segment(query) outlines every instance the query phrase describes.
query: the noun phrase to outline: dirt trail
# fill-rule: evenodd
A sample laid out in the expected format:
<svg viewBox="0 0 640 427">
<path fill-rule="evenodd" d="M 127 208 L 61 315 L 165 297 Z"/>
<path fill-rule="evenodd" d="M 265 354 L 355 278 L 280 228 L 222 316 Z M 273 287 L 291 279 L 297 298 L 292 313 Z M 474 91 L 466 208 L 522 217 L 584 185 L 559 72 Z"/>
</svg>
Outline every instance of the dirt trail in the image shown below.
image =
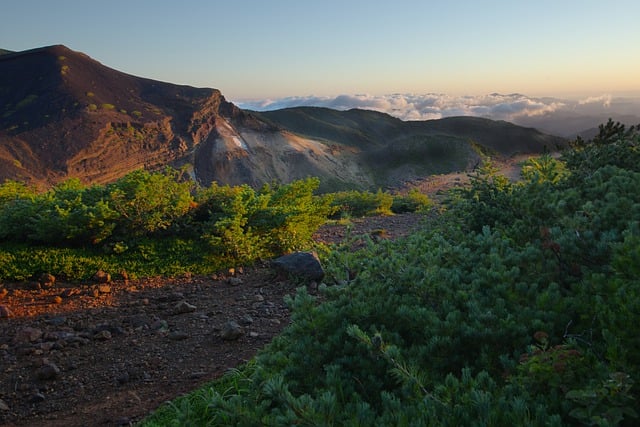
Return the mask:
<svg viewBox="0 0 640 427">
<path fill-rule="evenodd" d="M 287 325 L 290 316 L 282 298 L 295 292 L 296 285 L 281 279 L 268 267 L 258 267 L 211 277 L 150 278 L 127 282 L 117 281 L 106 284 L 58 284 L 46 289 L 35 289 L 32 283 L 0 283 L 0 426 L 126 426 L 138 421 L 163 403 L 217 378 L 227 370 L 250 359 Z M 354 219 L 347 233 L 352 237 L 376 234 L 376 238 L 397 238 L 411 233 L 419 226 L 421 217 L 415 213 L 385 217 Z M 467 172 L 430 177 L 412 184 L 434 198 L 442 191 L 468 182 Z M 319 242 L 332 243 L 341 241 L 347 234 L 346 225 L 326 225 L 314 235 Z M 519 163 L 529 157 L 521 156 L 499 165 L 503 174 L 514 180 L 519 176 Z M 231 320 L 242 327 L 242 334 L 235 339 L 223 339 L 225 329 Z"/>
</svg>

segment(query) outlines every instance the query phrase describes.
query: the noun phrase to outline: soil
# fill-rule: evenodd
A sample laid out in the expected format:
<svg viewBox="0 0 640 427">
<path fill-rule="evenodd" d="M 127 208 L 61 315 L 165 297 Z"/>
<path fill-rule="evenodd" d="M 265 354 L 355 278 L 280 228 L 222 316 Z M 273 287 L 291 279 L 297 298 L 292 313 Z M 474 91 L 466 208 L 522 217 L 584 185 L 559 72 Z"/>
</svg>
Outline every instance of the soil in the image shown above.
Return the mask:
<svg viewBox="0 0 640 427">
<path fill-rule="evenodd" d="M 250 359 L 289 323 L 289 312 L 284 301 L 285 295 L 294 293 L 298 285 L 282 279 L 268 265 L 239 269 L 208 277 L 186 275 L 174 278 L 150 278 L 81 284 L 55 283 L 42 286 L 37 283 L 0 283 L 0 426 L 127 426 L 136 423 L 165 402 L 200 387 Z M 365 235 L 393 239 L 410 234 L 420 223 L 421 217 L 417 213 L 352 220 L 351 225 L 325 225 L 314 236 L 324 243 L 340 243 L 347 235 L 354 237 Z M 411 184 L 435 198 L 445 189 L 467 182 L 466 173 L 430 177 Z M 518 160 L 502 165 L 503 173 L 515 179 Z M 237 335 L 226 336 L 228 324 L 233 321 L 241 328 Z"/>
<path fill-rule="evenodd" d="M 116 280 L 104 283 L 73 284 L 57 283 L 43 287 L 36 283 L 6 283 L 0 286 L 0 318 L 2 307 L 12 316 L 0 319 L 0 426 L 127 426 L 139 421 L 163 403 L 202 386 L 251 358 L 288 324 L 289 312 L 283 300 L 285 295 L 294 293 L 298 285 L 281 278 L 267 265 L 246 269 L 240 268 L 211 277 L 185 275 L 177 278 L 148 278 L 137 280 Z M 384 238 L 395 238 L 409 234 L 419 223 L 420 216 L 415 213 L 353 220 L 348 231 L 345 225 L 325 225 L 315 236 L 317 240 L 332 243 L 342 240 L 348 232 L 352 237 L 384 231 Z M 226 324 L 235 321 L 242 329 L 239 337 L 224 337 Z"/>
</svg>

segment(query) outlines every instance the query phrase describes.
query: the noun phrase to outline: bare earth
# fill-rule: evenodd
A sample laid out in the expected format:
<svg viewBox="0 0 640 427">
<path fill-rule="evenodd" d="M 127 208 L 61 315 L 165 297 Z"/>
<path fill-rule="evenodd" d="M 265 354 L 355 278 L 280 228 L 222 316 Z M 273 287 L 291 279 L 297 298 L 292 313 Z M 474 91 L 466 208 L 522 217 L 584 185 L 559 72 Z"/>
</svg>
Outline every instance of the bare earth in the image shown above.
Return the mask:
<svg viewBox="0 0 640 427">
<path fill-rule="evenodd" d="M 210 277 L 149 278 L 129 281 L 115 281 L 102 285 L 90 283 L 81 286 L 59 283 L 49 288 L 37 289 L 30 283 L 0 283 L 0 426 L 128 426 L 140 420 L 163 403 L 215 379 L 228 370 L 250 359 L 287 325 L 290 316 L 283 300 L 284 296 L 295 292 L 296 285 L 280 278 L 267 265 Z M 385 238 L 395 238 L 409 234 L 419 225 L 421 215 L 405 214 L 354 220 L 350 232 L 351 236 L 377 233 Z M 427 178 L 413 185 L 433 196 L 439 191 L 466 182 L 466 173 Z M 317 240 L 329 243 L 341 241 L 347 232 L 346 226 L 323 226 L 316 236 Z M 231 320 L 242 326 L 242 334 L 236 339 L 223 338 L 225 326 Z M 503 168 L 505 175 L 515 177 L 516 160 Z"/>
</svg>

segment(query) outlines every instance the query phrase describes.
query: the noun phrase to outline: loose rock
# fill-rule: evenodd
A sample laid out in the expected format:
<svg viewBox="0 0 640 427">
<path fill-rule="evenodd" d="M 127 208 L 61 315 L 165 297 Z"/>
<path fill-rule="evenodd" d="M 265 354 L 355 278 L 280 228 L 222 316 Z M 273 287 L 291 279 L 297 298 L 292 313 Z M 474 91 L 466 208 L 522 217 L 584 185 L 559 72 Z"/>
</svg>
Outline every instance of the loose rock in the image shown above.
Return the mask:
<svg viewBox="0 0 640 427">
<path fill-rule="evenodd" d="M 40 276 L 38 281 L 41 286 L 45 288 L 49 287 L 53 287 L 55 285 L 56 277 L 48 273 L 45 273 Z"/>
<path fill-rule="evenodd" d="M 295 252 L 275 259 L 272 263 L 272 266 L 278 271 L 309 281 L 321 281 L 325 274 L 319 259 L 315 252 Z"/>
<path fill-rule="evenodd" d="M 13 317 L 13 313 L 12 312 L 8 307 L 4 305 L 0 305 L 0 319 Z"/>
<path fill-rule="evenodd" d="M 98 270 L 94 275 L 92 279 L 93 279 L 94 282 L 99 283 L 107 283 L 111 282 L 111 278 L 110 274 L 101 270 Z"/>
<path fill-rule="evenodd" d="M 173 312 L 175 314 L 183 314 L 193 312 L 197 309 L 197 307 L 185 301 L 181 301 L 174 307 Z"/>
<path fill-rule="evenodd" d="M 108 285 L 103 284 L 98 286 L 98 292 L 102 294 L 106 294 L 111 293 L 112 290 L 110 286 Z"/>
<path fill-rule="evenodd" d="M 224 326 L 222 330 L 221 336 L 223 340 L 228 341 L 233 341 L 238 339 L 244 334 L 244 330 L 239 324 L 234 321 L 228 321 Z"/>
<path fill-rule="evenodd" d="M 60 370 L 56 364 L 50 362 L 47 362 L 40 367 L 36 372 L 36 378 L 39 380 L 53 380 L 57 378 L 60 374 Z"/>
<path fill-rule="evenodd" d="M 243 282 L 243 280 L 237 277 L 229 277 L 226 282 L 232 286 L 237 286 L 242 284 Z"/>
<path fill-rule="evenodd" d="M 30 399 L 29 398 L 30 403 L 39 403 L 44 401 L 45 399 L 45 397 L 43 393 L 38 392 L 34 394 L 33 394 Z"/>
<path fill-rule="evenodd" d="M 15 335 L 13 341 L 16 344 L 24 344 L 36 341 L 42 337 L 43 333 L 42 329 L 31 327 L 25 327 L 18 330 Z"/>
<path fill-rule="evenodd" d="M 105 329 L 100 331 L 96 333 L 93 337 L 94 340 L 103 341 L 109 340 L 113 337 L 110 331 Z"/>
<path fill-rule="evenodd" d="M 174 341 L 178 341 L 187 339 L 189 336 L 187 333 L 178 331 L 173 331 L 175 332 L 171 332 L 168 336 L 169 339 Z"/>
</svg>

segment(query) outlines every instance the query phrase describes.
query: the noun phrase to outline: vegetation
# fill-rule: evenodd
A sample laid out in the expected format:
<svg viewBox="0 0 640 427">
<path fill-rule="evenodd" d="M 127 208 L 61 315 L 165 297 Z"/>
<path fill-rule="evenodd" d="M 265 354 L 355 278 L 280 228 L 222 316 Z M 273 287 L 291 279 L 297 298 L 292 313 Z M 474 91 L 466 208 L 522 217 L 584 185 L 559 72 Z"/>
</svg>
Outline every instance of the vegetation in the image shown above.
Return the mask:
<svg viewBox="0 0 640 427">
<path fill-rule="evenodd" d="M 24 280 L 43 272 L 59 275 L 69 280 L 87 279 L 99 268 L 116 272 L 124 270 L 132 276 L 166 274 L 188 271 L 205 273 L 226 267 L 270 257 L 309 246 L 312 234 L 331 212 L 331 199 L 313 194 L 318 185 L 318 179 L 309 179 L 285 185 L 265 186 L 257 192 L 247 186 L 234 187 L 213 185 L 205 189 L 194 188 L 190 181 L 180 181 L 180 171 L 168 170 L 162 173 L 151 173 L 139 169 L 112 184 L 86 187 L 77 180 L 68 180 L 41 195 L 19 183 L 8 181 L 0 189 L 0 278 Z"/>
<path fill-rule="evenodd" d="M 181 180 L 182 172 L 169 169 L 159 174 L 138 170 L 109 185 L 86 186 L 76 179 L 66 181 L 41 194 L 19 182 L 6 181 L 0 189 L 0 279 L 25 280 L 46 272 L 71 280 L 81 280 L 91 277 L 99 268 L 116 274 L 125 270 L 129 276 L 172 275 L 185 272 L 206 273 L 241 264 L 248 264 L 296 250 L 312 248 L 312 234 L 332 215 L 357 216 L 374 213 L 391 214 L 392 205 L 396 203 L 402 211 L 415 211 L 429 205 L 429 199 L 415 192 L 397 198 L 386 192 L 368 193 L 352 192 L 335 195 L 315 195 L 319 182 L 315 177 L 285 185 L 266 185 L 257 191 L 247 186 L 220 186 L 215 183 L 208 188 L 196 188 L 190 180 Z"/>
<path fill-rule="evenodd" d="M 470 186 L 452 191 L 442 213 L 426 222 L 420 231 L 402 241 L 370 240 L 364 249 L 352 253 L 350 241 L 322 252 L 328 276 L 317 299 L 302 286 L 288 301 L 292 311 L 292 324 L 246 366 L 231 372 L 219 381 L 166 405 L 145 421 L 144 425 L 541 425 L 635 425 L 638 415 L 640 360 L 640 189 L 640 131 L 609 121 L 592 141 L 577 140 L 559 160 L 547 155 L 524 163 L 521 183 L 511 183 L 487 161 L 471 178 Z M 266 185 L 258 190 L 246 186 L 197 188 L 176 169 L 153 174 L 139 170 L 109 185 L 86 186 L 71 179 L 42 194 L 11 180 L 0 186 L 0 278 L 24 280 L 45 272 L 75 280 L 85 279 L 98 270 L 128 272 L 130 276 L 212 271 L 309 247 L 312 234 L 325 219 L 427 209 L 431 201 L 415 191 L 400 197 L 381 191 L 315 195 L 319 182 L 315 177 L 285 185 Z"/>
<path fill-rule="evenodd" d="M 250 363 L 213 384 L 166 405 L 144 422 L 146 426 L 169 425 L 492 425 L 558 426 L 563 425 L 636 425 L 640 361 L 640 201 L 640 132 L 610 122 L 600 128 L 600 135 L 590 142 L 579 141 L 559 160 L 546 155 L 523 166 L 523 182 L 512 184 L 487 164 L 474 175 L 469 187 L 452 193 L 446 212 L 426 224 L 420 232 L 400 241 L 372 243 L 357 254 L 338 248 L 326 254 L 329 286 L 321 286 L 322 303 L 302 288 L 289 301 L 292 311 L 292 324 Z M 345 281 L 344 270 L 351 270 L 353 280 Z"/>
</svg>

